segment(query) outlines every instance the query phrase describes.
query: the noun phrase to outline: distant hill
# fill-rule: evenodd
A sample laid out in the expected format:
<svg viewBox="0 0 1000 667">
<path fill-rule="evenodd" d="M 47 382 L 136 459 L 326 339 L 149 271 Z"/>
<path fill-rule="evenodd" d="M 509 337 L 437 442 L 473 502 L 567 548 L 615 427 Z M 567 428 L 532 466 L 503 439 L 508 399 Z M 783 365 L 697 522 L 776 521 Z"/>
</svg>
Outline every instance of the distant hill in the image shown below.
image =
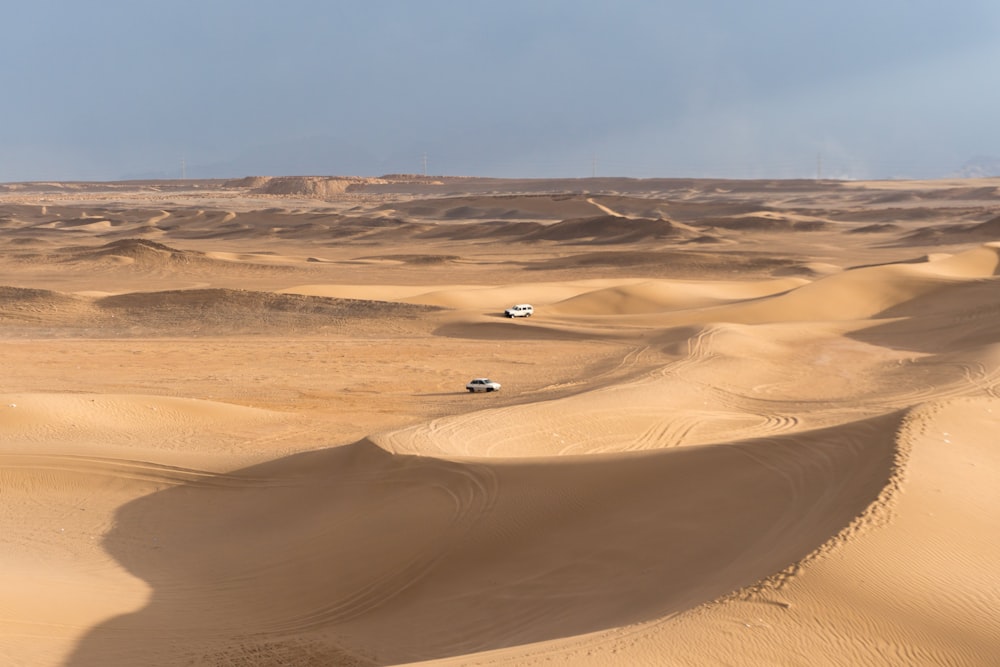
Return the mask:
<svg viewBox="0 0 1000 667">
<path fill-rule="evenodd" d="M 963 164 L 952 176 L 962 178 L 975 178 L 1000 177 L 1000 157 L 992 156 L 976 156 Z"/>
</svg>

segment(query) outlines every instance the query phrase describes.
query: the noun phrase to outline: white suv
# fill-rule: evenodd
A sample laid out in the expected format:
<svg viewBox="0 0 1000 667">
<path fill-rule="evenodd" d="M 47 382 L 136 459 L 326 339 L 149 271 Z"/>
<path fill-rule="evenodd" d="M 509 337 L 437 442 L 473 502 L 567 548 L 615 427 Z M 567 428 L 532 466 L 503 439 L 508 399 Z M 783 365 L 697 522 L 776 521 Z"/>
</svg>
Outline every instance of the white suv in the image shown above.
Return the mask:
<svg viewBox="0 0 1000 667">
<path fill-rule="evenodd" d="M 487 378 L 477 378 L 472 380 L 466 385 L 466 389 L 470 392 L 490 392 L 497 391 L 501 388 L 500 384 Z"/>
<path fill-rule="evenodd" d="M 533 307 L 529 304 L 518 304 L 508 308 L 504 312 L 505 316 L 509 318 L 522 317 L 530 317 L 533 313 Z"/>
</svg>

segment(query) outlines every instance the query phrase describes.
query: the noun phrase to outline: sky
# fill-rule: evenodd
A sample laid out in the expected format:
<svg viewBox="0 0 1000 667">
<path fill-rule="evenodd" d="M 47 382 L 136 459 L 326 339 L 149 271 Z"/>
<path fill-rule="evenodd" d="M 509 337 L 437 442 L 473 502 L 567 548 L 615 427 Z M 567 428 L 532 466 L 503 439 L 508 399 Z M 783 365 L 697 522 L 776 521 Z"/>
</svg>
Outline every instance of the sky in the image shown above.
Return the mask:
<svg viewBox="0 0 1000 667">
<path fill-rule="evenodd" d="M 505 177 L 931 178 L 947 176 L 976 156 L 1000 156 L 1000 3 L 995 0 L 754 0 L 506 0 L 502 3 L 474 0 L 127 0 L 34 0 L 5 7 L 0 76 L 0 182 L 166 178 L 236 178 L 252 175 L 379 175 L 392 173 Z"/>
</svg>

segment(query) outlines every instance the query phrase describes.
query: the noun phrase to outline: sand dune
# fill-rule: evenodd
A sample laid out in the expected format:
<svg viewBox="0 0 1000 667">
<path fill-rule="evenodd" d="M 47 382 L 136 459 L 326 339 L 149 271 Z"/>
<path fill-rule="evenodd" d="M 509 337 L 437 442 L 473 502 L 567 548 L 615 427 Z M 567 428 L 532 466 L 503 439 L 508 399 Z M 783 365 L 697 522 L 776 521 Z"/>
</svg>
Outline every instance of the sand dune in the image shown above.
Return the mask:
<svg viewBox="0 0 1000 667">
<path fill-rule="evenodd" d="M 527 283 L 493 286 L 469 285 L 439 285 L 430 291 L 426 285 L 401 286 L 397 285 L 304 285 L 291 287 L 281 291 L 288 293 L 347 298 L 393 301 L 438 306 L 456 309 L 473 309 L 500 314 L 506 307 L 518 300 L 547 305 L 582 294 L 586 294 L 614 285 L 635 283 L 635 279 L 611 280 L 597 280 Z"/>
<path fill-rule="evenodd" d="M 232 181 L 0 185 L 0 343 L 4 351 L 4 387 L 0 399 L 0 663 L 20 666 L 195 665 L 994 665 L 1000 649 L 998 454 L 993 442 L 1000 426 L 1000 245 L 996 180 L 865 183 L 641 179 L 499 180 L 388 175 L 381 177 L 254 177 Z M 463 385 L 481 375 L 504 384 L 497 393 L 468 394 Z M 501 309 L 519 301 L 536 305 L 532 318 L 507 320 Z"/>
<path fill-rule="evenodd" d="M 583 243 L 631 243 L 653 239 L 676 238 L 689 238 L 699 235 L 687 226 L 676 225 L 668 219 L 630 218 L 608 214 L 600 216 L 565 220 L 542 227 L 526 235 L 525 239 Z"/>
<path fill-rule="evenodd" d="M 21 446 L 5 448 L 5 455 L 51 460 L 56 466 L 61 459 L 71 468 L 73 457 L 97 461 L 97 455 L 115 452 L 118 458 L 104 457 L 108 465 L 134 466 L 137 475 L 141 476 L 141 463 L 121 460 L 130 455 L 159 456 L 165 451 L 183 452 L 184 459 L 190 460 L 188 441 L 204 437 L 211 432 L 217 441 L 224 433 L 234 440 L 236 432 L 245 437 L 289 420 L 289 416 L 281 413 L 218 402 L 160 396 L 92 394 L 5 394 L 1 398 L 5 418 L 0 426 L 3 440 Z M 193 453 L 212 459 L 213 451 L 202 451 Z M 210 473 L 198 473 L 195 477 L 203 477 Z"/>
<path fill-rule="evenodd" d="M 754 282 L 739 282 L 652 281 L 613 287 L 598 291 L 597 290 L 562 301 L 554 305 L 550 312 L 558 314 L 591 315 L 598 314 L 633 314 L 688 309 L 757 297 L 791 290 L 807 282 L 801 279 L 784 279 Z"/>
<path fill-rule="evenodd" d="M 334 331 L 361 330 L 375 322 L 392 319 L 396 323 L 435 311 L 433 307 L 367 299 L 349 299 L 216 288 L 106 294 L 101 292 L 71 295 L 43 290 L 0 288 L 0 314 L 4 319 L 2 325 L 15 329 L 10 335 L 37 335 L 39 327 L 50 327 L 52 336 L 78 335 L 155 336 L 249 334 L 307 331 L 311 334 Z"/>
<path fill-rule="evenodd" d="M 891 473 L 892 420 L 811 435 L 794 443 L 781 440 L 657 453 L 647 456 L 556 460 L 543 465 L 518 463 L 461 463 L 392 457 L 364 443 L 236 473 L 265 481 L 248 483 L 234 493 L 206 488 L 184 496 L 167 492 L 125 508 L 118 518 L 131 533 L 130 524 L 157 526 L 163 546 L 154 557 L 126 545 L 112 549 L 130 568 L 157 579 L 157 592 L 142 615 L 106 623 L 78 651 L 74 659 L 98 662 L 106 656 L 103 635 L 155 630 L 158 637 L 134 656 L 151 655 L 173 635 L 197 646 L 200 635 L 237 632 L 247 624 L 272 632 L 309 634 L 335 626 L 366 647 L 359 653 L 378 663 L 447 656 L 574 635 L 668 615 L 753 582 L 807 554 L 877 497 Z M 212 607 L 232 610 L 226 626 L 199 633 L 199 614 L 217 617 Z M 216 509 L 195 520 L 175 521 L 207 502 Z M 369 484 L 388 485 L 374 504 L 367 501 Z M 663 585 L 679 569 L 689 573 L 685 585 Z M 250 577 L 255 583 L 253 592 L 223 585 Z M 281 490 L 273 485 L 291 474 L 297 485 Z M 190 611 L 185 623 L 175 625 L 178 605 Z M 251 603 L 260 595 L 275 602 L 264 608 Z M 864 445 L 875 434 L 882 447 Z M 237 570 L 230 555 L 244 554 Z M 297 515 L 297 525 L 287 525 L 289 514 Z"/>
<path fill-rule="evenodd" d="M 947 286 L 953 278 L 982 278 L 994 275 L 998 256 L 996 247 L 988 246 L 968 251 L 958 256 L 920 264 L 905 263 L 857 269 L 829 276 L 761 303 L 745 304 L 731 307 L 718 316 L 727 321 L 751 322 L 756 321 L 857 319 L 869 318 L 900 304 Z"/>
</svg>

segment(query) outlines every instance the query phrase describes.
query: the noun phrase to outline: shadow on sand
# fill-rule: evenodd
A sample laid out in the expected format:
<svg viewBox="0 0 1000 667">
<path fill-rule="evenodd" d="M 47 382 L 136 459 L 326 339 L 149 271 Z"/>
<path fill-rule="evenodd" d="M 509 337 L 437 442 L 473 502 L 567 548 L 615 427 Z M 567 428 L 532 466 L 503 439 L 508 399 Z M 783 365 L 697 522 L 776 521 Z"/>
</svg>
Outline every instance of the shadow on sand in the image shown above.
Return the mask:
<svg viewBox="0 0 1000 667">
<path fill-rule="evenodd" d="M 83 638 L 66 664 L 72 667 L 120 665 L 379 665 L 447 657 L 576 635 L 663 617 L 724 595 L 782 570 L 828 541 L 873 503 L 892 475 L 897 414 L 822 430 L 732 443 L 629 454 L 512 461 L 455 461 L 389 454 L 368 441 L 297 455 L 192 482 L 189 474 L 163 480 L 170 487 L 122 506 L 103 546 L 118 562 L 152 589 L 145 608 L 104 622 Z"/>
</svg>

